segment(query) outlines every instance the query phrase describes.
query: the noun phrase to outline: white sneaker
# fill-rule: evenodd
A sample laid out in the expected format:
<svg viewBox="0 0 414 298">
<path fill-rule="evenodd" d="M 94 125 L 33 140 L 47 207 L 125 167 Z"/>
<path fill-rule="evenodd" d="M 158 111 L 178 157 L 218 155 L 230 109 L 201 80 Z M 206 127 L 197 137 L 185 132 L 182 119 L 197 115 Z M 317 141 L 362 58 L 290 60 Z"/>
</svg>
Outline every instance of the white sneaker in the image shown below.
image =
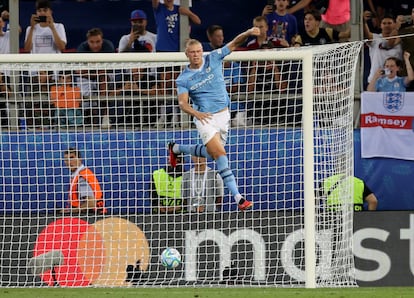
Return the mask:
<svg viewBox="0 0 414 298">
<path fill-rule="evenodd" d="M 106 129 L 112 128 L 111 127 L 111 125 L 110 121 L 109 116 L 105 115 L 102 117 L 101 124 L 101 128 Z"/>
</svg>

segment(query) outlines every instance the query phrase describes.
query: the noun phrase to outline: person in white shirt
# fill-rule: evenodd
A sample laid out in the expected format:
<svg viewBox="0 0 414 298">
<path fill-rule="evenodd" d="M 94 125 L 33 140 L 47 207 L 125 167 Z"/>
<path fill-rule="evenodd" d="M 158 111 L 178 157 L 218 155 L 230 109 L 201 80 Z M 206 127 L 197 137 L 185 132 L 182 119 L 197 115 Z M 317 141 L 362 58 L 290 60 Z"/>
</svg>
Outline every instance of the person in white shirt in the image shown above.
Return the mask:
<svg viewBox="0 0 414 298">
<path fill-rule="evenodd" d="M 10 31 L 3 31 L 4 26 L 5 28 L 5 23 L 3 19 L 3 18 L 0 17 L 0 54 L 9 54 L 10 52 Z"/>
<path fill-rule="evenodd" d="M 60 23 L 55 23 L 52 15 L 52 11 L 50 3 L 48 0 L 36 0 L 36 13 L 31 16 L 30 24 L 27 28 L 25 37 L 24 50 L 31 53 L 60 53 L 65 49 L 67 41 L 64 25 Z"/>
<path fill-rule="evenodd" d="M 7 77 L 10 75 L 10 69 L 6 69 L 2 66 L 0 66 L 0 99 L 1 97 L 0 106 L 0 117 L 1 127 L 7 127 L 9 122 L 8 118 L 9 114 L 8 108 L 8 104 L 6 100 L 8 95 L 12 91 L 8 83 L 11 79 Z M 10 54 L 10 31 L 3 31 L 3 29 L 6 25 L 2 17 L 0 17 L 0 54 Z"/>
<path fill-rule="evenodd" d="M 371 62 L 371 66 L 368 78 L 368 84 L 372 81 L 374 76 L 378 69 L 383 67 L 386 59 L 390 57 L 395 57 L 401 60 L 402 58 L 402 48 L 400 43 L 400 39 L 396 27 L 395 17 L 391 15 L 385 15 L 381 22 L 381 34 L 371 33 L 367 23 L 370 17 L 370 13 L 365 11 L 363 17 L 364 19 L 364 37 L 369 40 L 367 44 L 369 48 L 369 54 Z"/>
<path fill-rule="evenodd" d="M 118 52 L 155 52 L 156 34 L 153 33 L 146 30 L 147 22 L 147 16 L 145 12 L 141 10 L 135 10 L 131 12 L 130 23 L 131 21 L 131 31 L 128 35 L 123 35 L 119 41 Z"/>
</svg>

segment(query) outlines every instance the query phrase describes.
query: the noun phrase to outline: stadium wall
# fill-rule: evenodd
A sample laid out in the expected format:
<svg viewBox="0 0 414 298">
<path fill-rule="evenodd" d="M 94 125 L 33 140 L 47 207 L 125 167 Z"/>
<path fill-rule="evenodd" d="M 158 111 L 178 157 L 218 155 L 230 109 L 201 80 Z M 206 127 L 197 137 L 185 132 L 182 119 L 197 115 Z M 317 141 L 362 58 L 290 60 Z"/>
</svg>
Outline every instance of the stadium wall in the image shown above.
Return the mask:
<svg viewBox="0 0 414 298">
<path fill-rule="evenodd" d="M 63 163 L 63 151 L 71 146 L 78 147 L 84 156 L 84 162 L 96 172 L 98 179 L 102 181 L 107 205 L 111 214 L 151 213 L 151 174 L 155 169 L 165 166 L 167 162 L 166 144 L 171 140 L 180 140 L 197 139 L 197 132 L 193 130 L 184 132 L 162 131 L 87 132 L 81 133 L 47 131 L 43 132 L 2 132 L 0 143 L 0 159 L 2 163 L 0 170 L 0 213 L 33 212 L 49 212 L 62 207 L 67 199 L 67 192 L 69 185 L 70 173 Z M 282 131 L 275 134 L 262 130 L 251 130 L 246 133 L 235 129 L 231 133 L 228 144 L 230 159 L 243 193 L 254 194 L 255 208 L 263 210 L 273 210 L 281 208 L 299 208 L 303 206 L 301 188 L 302 190 L 300 153 L 292 155 L 289 146 L 299 142 L 301 137 L 300 130 Z M 412 175 L 414 171 L 414 162 L 402 160 L 380 158 L 362 159 L 360 152 L 360 130 L 354 130 L 355 174 L 366 181 L 368 185 L 375 193 L 379 200 L 378 210 L 414 210 Z M 230 196 L 226 194 L 223 206 L 223 211 L 236 210 Z M 271 137 L 275 148 L 261 148 L 260 139 Z M 283 193 L 284 179 L 295 182 L 295 189 Z M 278 147 L 278 140 L 290 140 L 283 149 Z M 283 158 L 278 158 L 276 154 L 282 154 Z M 186 161 L 188 169 L 189 157 Z"/>
</svg>

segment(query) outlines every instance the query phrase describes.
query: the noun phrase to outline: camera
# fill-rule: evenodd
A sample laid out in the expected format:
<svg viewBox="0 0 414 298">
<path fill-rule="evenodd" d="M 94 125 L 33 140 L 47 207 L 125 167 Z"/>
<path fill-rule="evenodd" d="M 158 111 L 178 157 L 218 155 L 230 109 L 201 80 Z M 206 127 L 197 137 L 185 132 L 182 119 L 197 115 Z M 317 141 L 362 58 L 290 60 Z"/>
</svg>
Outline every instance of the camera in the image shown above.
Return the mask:
<svg viewBox="0 0 414 298">
<path fill-rule="evenodd" d="M 47 20 L 47 16 L 38 16 L 36 20 L 36 22 L 46 22 Z"/>
</svg>

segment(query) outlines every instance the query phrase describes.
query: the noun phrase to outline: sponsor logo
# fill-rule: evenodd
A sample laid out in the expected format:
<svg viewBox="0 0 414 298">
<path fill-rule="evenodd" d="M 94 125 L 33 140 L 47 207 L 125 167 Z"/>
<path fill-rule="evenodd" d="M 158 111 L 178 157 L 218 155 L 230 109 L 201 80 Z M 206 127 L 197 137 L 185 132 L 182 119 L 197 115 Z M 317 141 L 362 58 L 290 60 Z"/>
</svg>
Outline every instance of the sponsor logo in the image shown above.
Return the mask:
<svg viewBox="0 0 414 298">
<path fill-rule="evenodd" d="M 200 88 L 206 84 L 212 82 L 210 81 L 214 78 L 214 74 L 209 74 L 206 78 L 190 87 L 191 92 L 192 91 Z"/>
</svg>

